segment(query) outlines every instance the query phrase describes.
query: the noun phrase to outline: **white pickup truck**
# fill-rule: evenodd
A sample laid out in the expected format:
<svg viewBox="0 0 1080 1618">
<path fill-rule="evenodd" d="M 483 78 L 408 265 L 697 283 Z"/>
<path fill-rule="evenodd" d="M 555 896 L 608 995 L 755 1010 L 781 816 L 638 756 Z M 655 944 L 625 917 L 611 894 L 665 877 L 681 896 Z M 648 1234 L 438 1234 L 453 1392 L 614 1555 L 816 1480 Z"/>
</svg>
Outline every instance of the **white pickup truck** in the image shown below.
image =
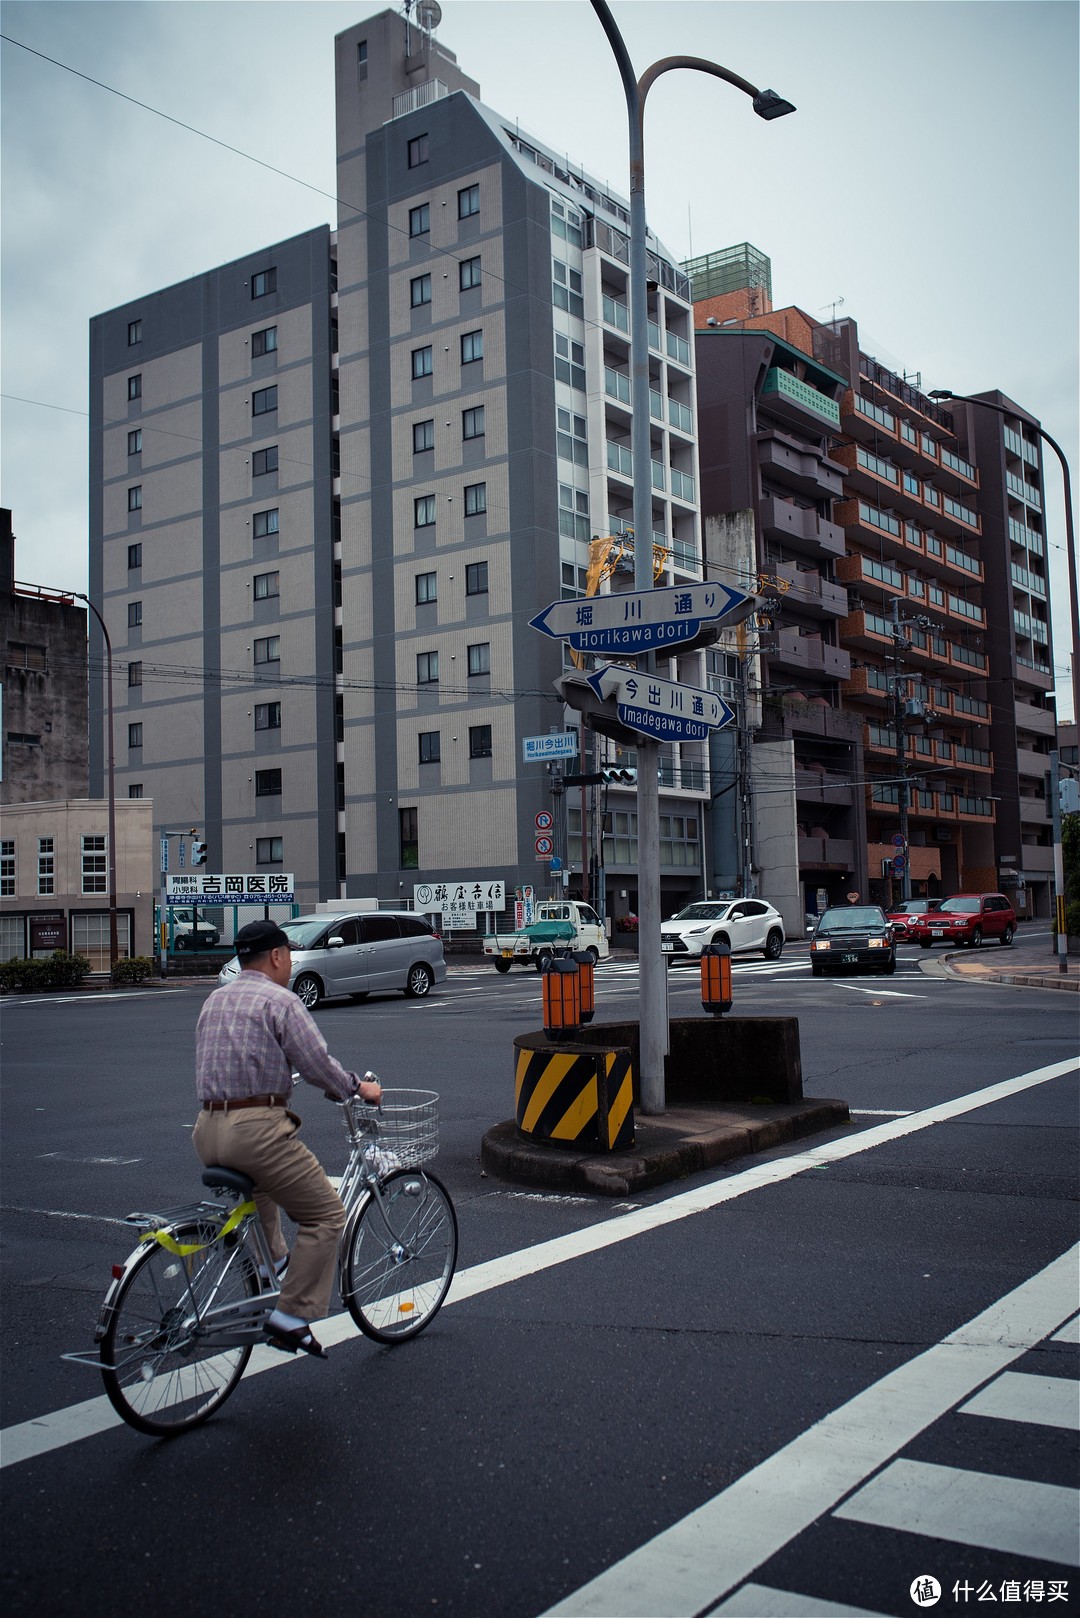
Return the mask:
<svg viewBox="0 0 1080 1618">
<path fill-rule="evenodd" d="M 539 902 L 534 909 L 534 921 L 518 931 L 491 935 L 483 940 L 483 953 L 493 959 L 497 971 L 507 973 L 514 963 L 533 964 L 539 972 L 547 958 L 566 949 L 588 953 L 594 962 L 609 956 L 609 944 L 604 924 L 590 905 L 575 900 L 553 900 Z"/>
</svg>

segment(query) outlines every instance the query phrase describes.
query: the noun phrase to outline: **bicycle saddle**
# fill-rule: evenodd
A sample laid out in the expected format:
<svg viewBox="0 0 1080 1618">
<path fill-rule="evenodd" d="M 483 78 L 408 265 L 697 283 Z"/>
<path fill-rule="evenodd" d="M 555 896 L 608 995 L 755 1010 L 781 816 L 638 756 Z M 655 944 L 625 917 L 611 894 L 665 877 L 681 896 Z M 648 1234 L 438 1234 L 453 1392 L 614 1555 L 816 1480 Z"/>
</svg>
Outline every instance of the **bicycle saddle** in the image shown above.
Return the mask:
<svg viewBox="0 0 1080 1618">
<path fill-rule="evenodd" d="M 201 1176 L 202 1184 L 211 1189 L 230 1191 L 246 1199 L 250 1198 L 254 1189 L 254 1182 L 250 1177 L 238 1171 L 226 1167 L 214 1165 L 205 1168 Z"/>
</svg>

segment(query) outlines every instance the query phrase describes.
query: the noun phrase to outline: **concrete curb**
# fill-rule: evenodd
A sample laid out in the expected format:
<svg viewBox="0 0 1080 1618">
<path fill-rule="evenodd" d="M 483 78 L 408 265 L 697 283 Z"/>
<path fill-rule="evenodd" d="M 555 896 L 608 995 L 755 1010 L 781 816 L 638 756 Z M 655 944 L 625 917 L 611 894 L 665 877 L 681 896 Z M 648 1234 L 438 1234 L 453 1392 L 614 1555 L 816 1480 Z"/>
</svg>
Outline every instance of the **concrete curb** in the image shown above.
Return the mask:
<svg viewBox="0 0 1080 1618">
<path fill-rule="evenodd" d="M 1057 967 L 1033 970 L 1023 967 L 1016 970 L 999 970 L 970 959 L 966 952 L 962 955 L 947 954 L 938 962 L 944 974 L 955 980 L 977 981 L 1076 993 L 1080 992 L 1080 975 L 1062 975 Z M 931 963 L 926 963 L 922 970 L 928 970 Z"/>
<path fill-rule="evenodd" d="M 710 1110 L 699 1108 L 672 1108 L 658 1118 L 635 1118 L 636 1143 L 625 1151 L 602 1154 L 581 1152 L 524 1139 L 512 1119 L 494 1126 L 481 1137 L 482 1169 L 498 1178 L 550 1190 L 591 1192 L 611 1196 L 624 1196 L 697 1173 L 737 1157 L 749 1155 L 850 1121 L 848 1104 L 840 1100 L 809 1099 L 793 1104 L 730 1106 Z"/>
</svg>

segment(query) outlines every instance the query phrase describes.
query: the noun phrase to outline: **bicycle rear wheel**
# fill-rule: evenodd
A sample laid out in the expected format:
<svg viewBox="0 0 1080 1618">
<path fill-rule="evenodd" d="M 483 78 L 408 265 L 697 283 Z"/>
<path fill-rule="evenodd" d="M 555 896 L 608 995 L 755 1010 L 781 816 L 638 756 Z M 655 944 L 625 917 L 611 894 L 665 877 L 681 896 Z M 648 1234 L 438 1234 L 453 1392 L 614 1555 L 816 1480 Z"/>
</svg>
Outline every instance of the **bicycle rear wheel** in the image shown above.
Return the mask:
<svg viewBox="0 0 1080 1618">
<path fill-rule="evenodd" d="M 199 1424 L 215 1411 L 232 1392 L 243 1373 L 251 1353 L 251 1344 L 224 1349 L 200 1343 L 198 1310 L 255 1296 L 260 1286 L 247 1253 L 234 1240 L 215 1241 L 218 1225 L 194 1222 L 171 1227 L 170 1234 L 179 1246 L 198 1245 L 202 1250 L 181 1257 L 150 1240 L 119 1288 L 101 1346 L 101 1365 L 106 1394 L 121 1417 L 138 1431 L 157 1436 L 173 1435 Z"/>
<path fill-rule="evenodd" d="M 434 1176 L 420 1171 L 396 1170 L 382 1182 L 379 1204 L 370 1192 L 354 1229 L 343 1269 L 343 1299 L 354 1321 L 366 1335 L 381 1343 L 395 1343 L 417 1335 L 430 1323 L 443 1303 L 455 1269 L 458 1237 L 456 1217 L 448 1192 Z"/>
</svg>

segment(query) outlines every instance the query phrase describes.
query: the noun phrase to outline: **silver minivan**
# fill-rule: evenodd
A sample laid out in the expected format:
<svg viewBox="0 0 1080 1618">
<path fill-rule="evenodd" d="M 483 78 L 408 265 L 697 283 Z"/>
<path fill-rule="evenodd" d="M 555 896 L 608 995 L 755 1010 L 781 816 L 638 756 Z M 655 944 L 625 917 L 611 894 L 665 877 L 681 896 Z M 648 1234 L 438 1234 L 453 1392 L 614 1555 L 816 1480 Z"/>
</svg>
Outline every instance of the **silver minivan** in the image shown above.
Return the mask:
<svg viewBox="0 0 1080 1618">
<path fill-rule="evenodd" d="M 313 1010 L 325 997 L 348 996 L 359 999 L 374 991 L 400 990 L 413 999 L 426 996 L 433 985 L 446 980 L 446 966 L 442 943 L 424 915 L 408 911 L 383 910 L 302 916 L 280 924 L 290 940 L 292 955 L 290 986 L 308 1008 Z M 238 974 L 241 966 L 234 955 L 219 973 L 218 983 L 223 986 Z"/>
</svg>

